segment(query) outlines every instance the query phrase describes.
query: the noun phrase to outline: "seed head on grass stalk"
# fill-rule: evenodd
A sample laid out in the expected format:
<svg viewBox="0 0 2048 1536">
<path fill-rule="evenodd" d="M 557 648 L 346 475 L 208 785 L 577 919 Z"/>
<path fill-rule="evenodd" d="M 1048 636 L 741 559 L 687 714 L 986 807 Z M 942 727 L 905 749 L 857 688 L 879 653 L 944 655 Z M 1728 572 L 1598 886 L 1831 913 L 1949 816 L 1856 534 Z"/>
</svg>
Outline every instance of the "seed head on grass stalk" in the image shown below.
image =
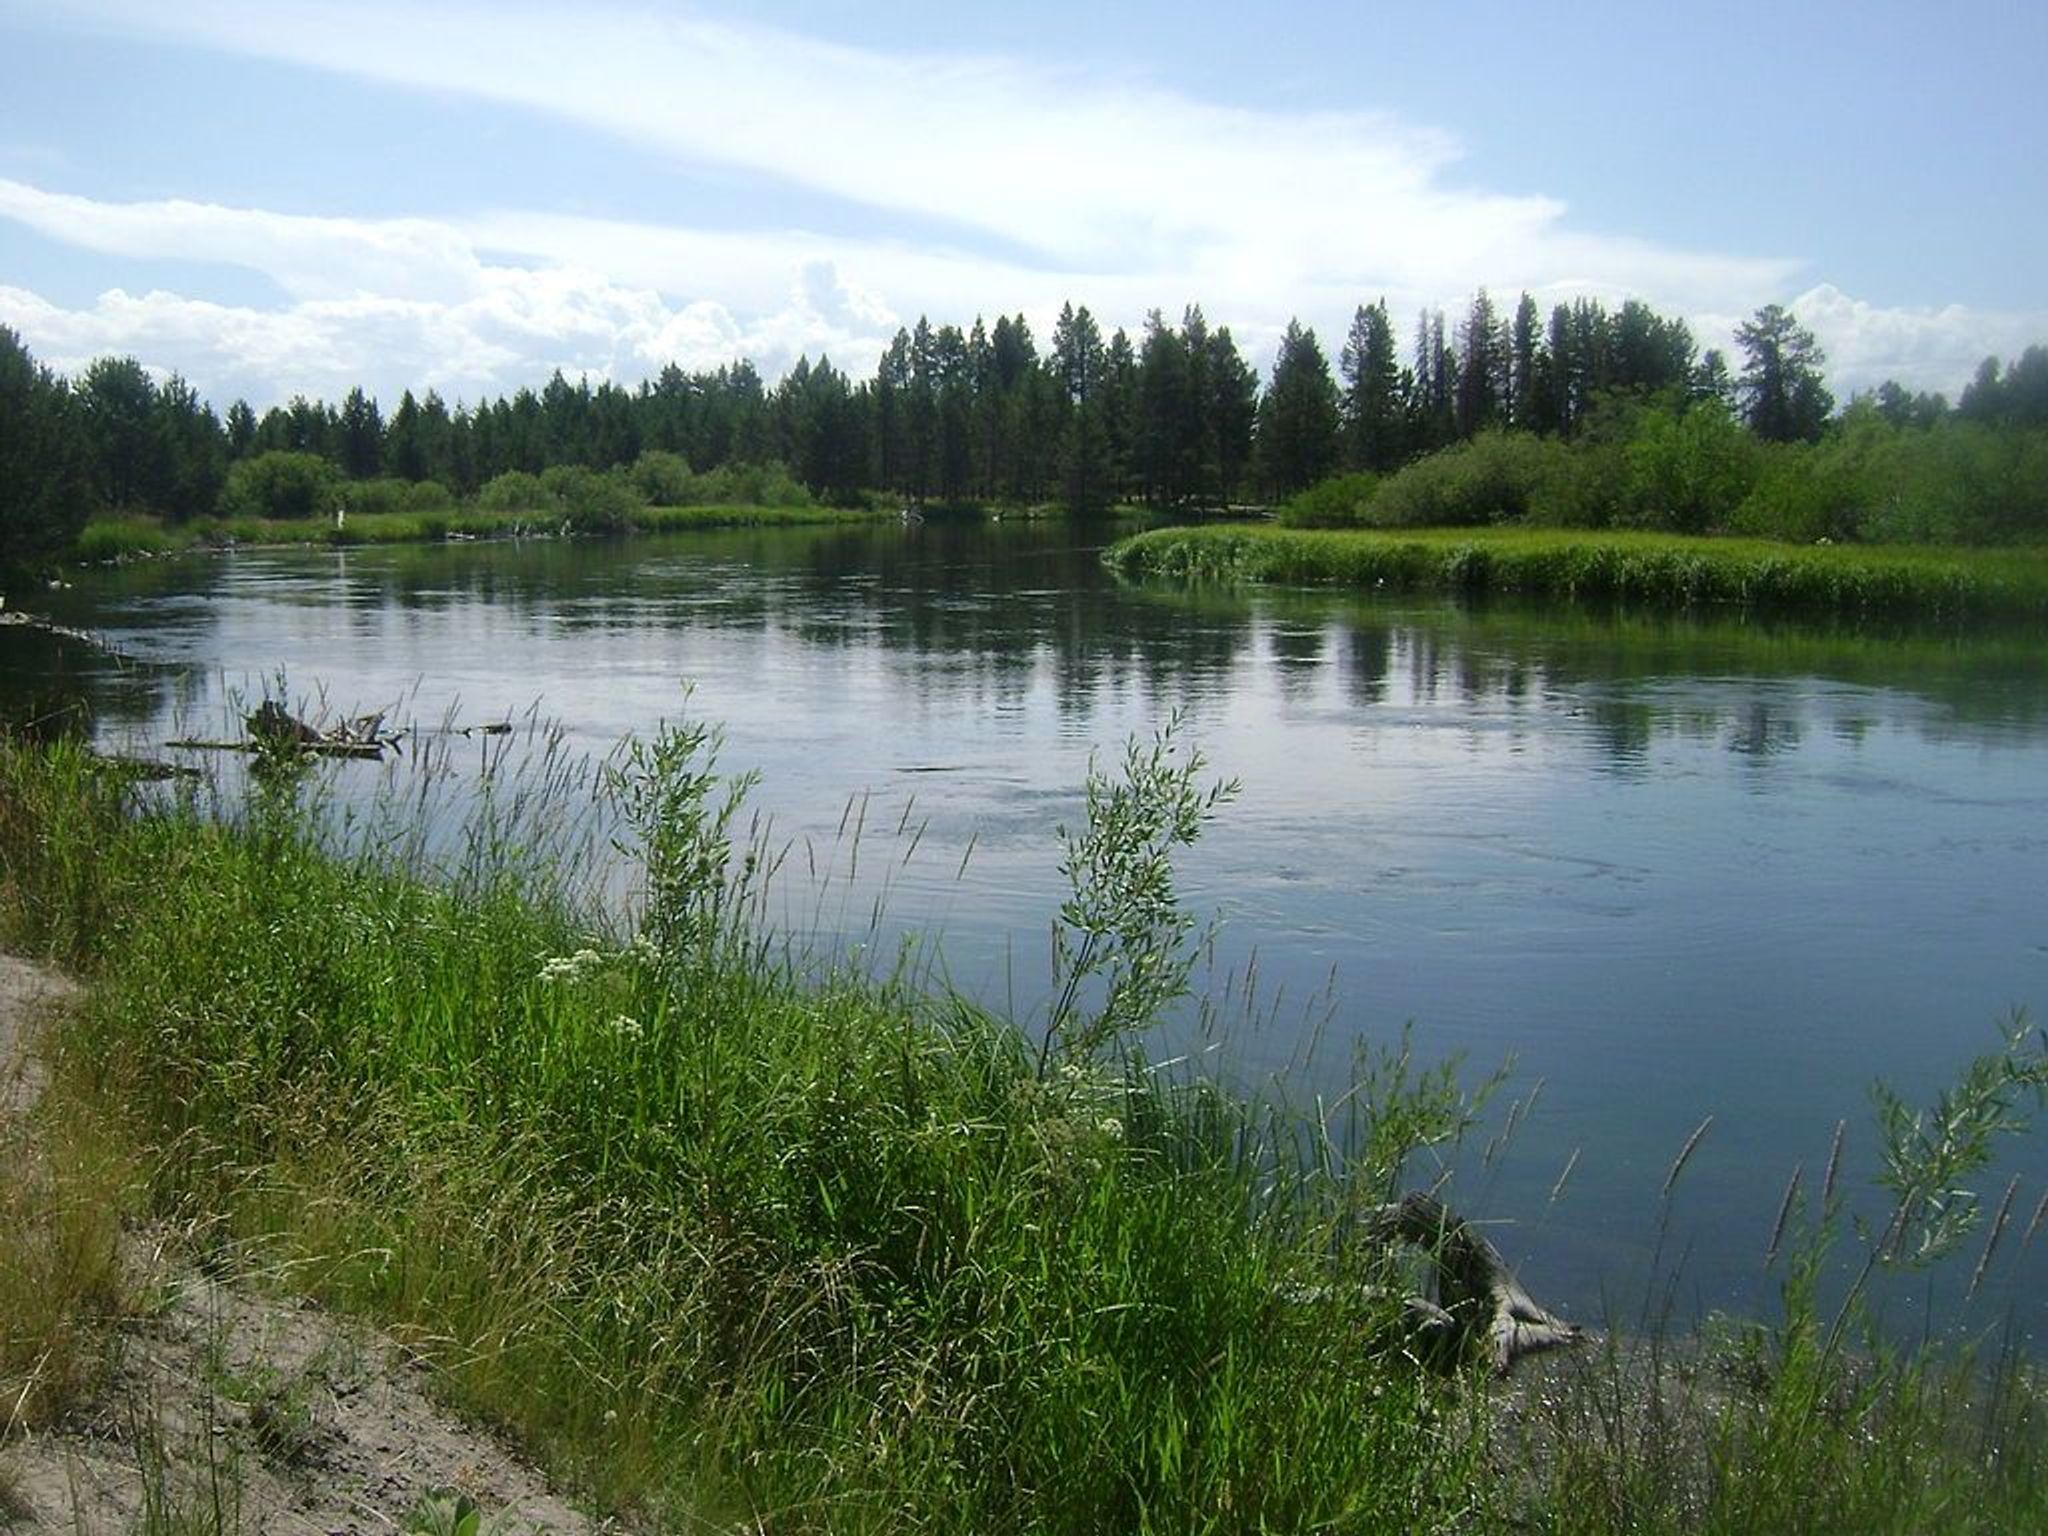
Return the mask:
<svg viewBox="0 0 2048 1536">
<path fill-rule="evenodd" d="M 1185 994 L 1197 947 L 1189 944 L 1195 920 L 1178 905 L 1172 862 L 1173 850 L 1194 844 L 1206 822 L 1240 791 L 1235 779 L 1199 787 L 1205 763 L 1199 751 L 1179 752 L 1177 714 L 1146 744 L 1134 738 L 1126 744 L 1121 776 L 1111 776 L 1091 762 L 1085 785 L 1086 823 L 1080 831 L 1060 828 L 1061 869 L 1071 893 L 1058 909 L 1053 935 L 1055 971 L 1061 986 L 1040 1051 L 1039 1076 L 1045 1077 L 1056 1056 L 1075 1065 L 1098 1058 L 1108 1047 L 1150 1026 L 1167 1006 Z M 1097 997 L 1092 1011 L 1083 1006 L 1090 991 Z"/>
</svg>

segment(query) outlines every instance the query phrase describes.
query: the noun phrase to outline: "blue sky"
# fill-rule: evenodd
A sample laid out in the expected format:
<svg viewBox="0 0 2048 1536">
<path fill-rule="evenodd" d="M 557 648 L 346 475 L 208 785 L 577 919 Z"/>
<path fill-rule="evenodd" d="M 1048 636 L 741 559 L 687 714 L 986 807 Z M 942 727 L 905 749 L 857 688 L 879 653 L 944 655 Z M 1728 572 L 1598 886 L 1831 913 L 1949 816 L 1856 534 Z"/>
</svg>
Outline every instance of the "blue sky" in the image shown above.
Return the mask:
<svg viewBox="0 0 2048 1536">
<path fill-rule="evenodd" d="M 1264 367 L 1289 317 L 1312 323 L 1334 355 L 1353 307 L 1386 296 L 1404 336 L 1424 304 L 1459 311 L 1481 285 L 1498 300 L 1641 297 L 1715 345 L 1761 303 L 1787 302 L 1821 338 L 1840 394 L 1887 379 L 1954 393 L 1981 358 L 2048 339 L 2048 127 L 2036 81 L 2048 53 L 2048 6 L 1895 4 L 1529 5 L 879 4 L 466 3 L 0 0 L 0 319 L 60 370 L 113 351 L 186 376 L 217 402 L 432 387 L 470 401 L 569 371 L 635 382 L 671 360 L 700 368 L 746 354 L 773 376 L 804 352 L 865 375 L 898 324 L 1023 311 L 1044 339 L 1063 300 L 1087 304 L 1112 327 L 1198 301 Z"/>
</svg>

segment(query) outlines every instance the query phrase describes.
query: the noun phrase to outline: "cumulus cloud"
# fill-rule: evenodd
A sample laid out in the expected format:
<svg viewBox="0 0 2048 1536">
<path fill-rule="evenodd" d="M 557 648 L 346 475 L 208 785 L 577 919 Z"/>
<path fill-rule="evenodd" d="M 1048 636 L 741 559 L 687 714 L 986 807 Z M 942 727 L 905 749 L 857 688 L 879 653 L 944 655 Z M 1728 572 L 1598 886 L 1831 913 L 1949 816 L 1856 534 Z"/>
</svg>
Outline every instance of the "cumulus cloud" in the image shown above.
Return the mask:
<svg viewBox="0 0 2048 1536">
<path fill-rule="evenodd" d="M 20 287 L 0 287 L 0 315 L 51 365 L 74 372 L 99 354 L 133 353 L 158 370 L 181 372 L 211 397 L 269 403 L 294 392 L 335 396 L 360 383 L 388 401 L 407 387 L 471 399 L 537 383 L 554 370 L 633 383 L 673 361 L 694 370 L 748 356 L 772 380 L 803 354 L 864 375 L 897 327 L 925 311 L 942 320 L 1021 311 L 1044 338 L 1062 301 L 1091 302 L 1108 324 L 1137 324 L 1145 309 L 1178 292 L 1202 301 L 1260 363 L 1290 315 L 1319 325 L 1332 354 L 1361 289 L 1336 277 L 1275 292 L 1257 270 L 1058 272 L 942 249 L 791 233 L 709 232 L 506 212 L 453 221 L 317 218 L 185 201 L 109 204 L 0 180 L 0 214 L 53 237 L 136 260 L 188 255 L 268 274 L 291 297 L 277 308 L 222 305 L 162 291 L 109 290 L 88 308 L 63 309 Z M 1790 301 L 1829 353 L 1831 382 L 1842 397 L 1892 377 L 1914 389 L 1956 390 L 1987 352 L 2011 356 L 2048 331 L 2048 314 L 1884 308 L 1821 284 Z M 1541 304 L 1632 290 L 1591 259 L 1535 291 Z M 1702 344 L 1727 346 L 1745 309 L 1691 314 Z M 1392 292 L 1395 309 L 1459 300 L 1426 289 Z"/>
<path fill-rule="evenodd" d="M 1955 304 L 1934 308 L 1882 307 L 1848 295 L 1833 285 L 1821 284 L 1797 296 L 1789 305 L 1826 351 L 1831 382 L 1843 399 L 1892 379 L 1911 390 L 1947 393 L 1952 401 L 1986 355 L 2015 360 L 2028 345 L 2048 339 L 2048 311 L 1988 311 Z"/>
<path fill-rule="evenodd" d="M 701 370 L 747 355 L 773 377 L 803 354 L 833 353 L 863 370 L 894 330 L 894 317 L 878 298 L 809 246 L 751 252 L 751 303 L 735 311 L 682 273 L 695 292 L 678 297 L 576 260 L 574 252 L 546 252 L 538 265 L 485 259 L 470 234 L 447 223 L 312 218 L 189 202 L 113 205 L 0 181 L 0 216 L 99 251 L 141 259 L 183 254 L 247 267 L 278 280 L 292 298 L 274 308 L 222 305 L 169 292 L 109 290 L 87 308 L 62 308 L 20 287 L 0 286 L 0 321 L 15 328 L 38 357 L 64 372 L 77 372 L 98 355 L 134 354 L 159 371 L 182 373 L 212 399 L 244 397 L 262 406 L 294 393 L 336 396 L 359 384 L 388 401 L 408 387 L 472 399 L 533 384 L 555 370 L 633 383 L 670 362 Z M 389 272 L 358 255 L 416 252 L 417 270 L 397 259 Z"/>
<path fill-rule="evenodd" d="M 62 312 L 21 291 L 0 291 L 0 315 L 59 363 L 111 349 L 257 400 L 363 382 L 385 395 L 410 384 L 473 396 L 539 381 L 553 368 L 633 380 L 673 360 L 694 368 L 748 355 L 772 378 L 803 352 L 864 374 L 898 324 L 1022 312 L 1044 339 L 1062 302 L 1088 303 L 1106 326 L 1139 327 L 1148 309 L 1201 302 L 1262 367 L 1290 317 L 1315 325 L 1333 357 L 1355 305 L 1384 296 L 1403 323 L 1424 305 L 1458 308 L 1482 285 L 1500 300 L 1525 287 L 1544 305 L 1582 295 L 1640 299 L 1691 321 L 1703 344 L 1728 344 L 1734 323 L 1764 302 L 1789 298 L 1828 349 L 1838 394 L 1889 378 L 1953 392 L 1981 356 L 2048 333 L 2042 316 L 1890 309 L 1841 294 L 1783 258 L 1678 248 L 1577 225 L 1559 200 L 1452 185 L 1460 148 L 1448 134 L 1374 113 L 1224 108 L 1124 77 L 981 57 L 884 55 L 757 25 L 600 1 L 573 10 L 505 0 L 426 5 L 385 0 L 189 0 L 173 8 L 124 0 L 72 0 L 65 21 L 479 99 L 579 123 L 772 194 L 779 227 L 710 229 L 511 208 L 394 219 L 307 217 L 185 199 L 116 203 L 0 180 L 0 218 L 111 255 L 234 263 L 268 274 L 288 297 L 273 309 L 223 308 L 164 293 L 104 295 L 90 308 Z M 808 212 L 817 229 L 789 228 L 788 210 Z"/>
</svg>

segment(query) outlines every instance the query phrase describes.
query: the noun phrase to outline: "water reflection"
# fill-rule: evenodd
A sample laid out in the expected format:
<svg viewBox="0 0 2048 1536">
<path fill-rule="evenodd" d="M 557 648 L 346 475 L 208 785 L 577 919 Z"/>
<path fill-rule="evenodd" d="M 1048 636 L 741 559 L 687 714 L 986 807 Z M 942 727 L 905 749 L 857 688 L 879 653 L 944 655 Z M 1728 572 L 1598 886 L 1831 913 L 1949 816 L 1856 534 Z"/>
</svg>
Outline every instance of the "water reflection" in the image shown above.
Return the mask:
<svg viewBox="0 0 2048 1536">
<path fill-rule="evenodd" d="M 1688 1175 L 1699 1295 L 1737 1305 L 1769 1287 L 1754 1259 L 1789 1167 L 1841 1117 L 1861 1125 L 1866 1081 L 1880 1073 L 1913 1090 L 1941 1080 L 2013 1002 L 2048 1001 L 2048 939 L 2036 913 L 2048 804 L 2048 658 L 2032 635 L 1877 634 L 1740 620 L 1118 585 L 1067 526 L 756 530 L 635 541 L 244 553 L 87 576 L 49 602 L 53 618 L 101 632 L 144 663 L 129 667 L 0 630 L 0 697 L 88 700 L 102 736 L 131 745 L 165 739 L 174 713 L 221 712 L 277 675 L 353 714 L 403 698 L 419 717 L 506 718 L 535 703 L 592 754 L 684 707 L 726 725 L 728 764 L 762 770 L 759 802 L 811 872 L 833 865 L 850 796 L 871 804 L 873 825 L 923 827 L 918 859 L 879 855 L 821 897 L 790 891 L 788 917 L 828 946 L 890 945 L 898 931 L 936 930 L 950 982 L 1028 1013 L 1045 989 L 1044 927 L 1059 898 L 1052 826 L 1074 819 L 1089 754 L 1184 711 L 1194 740 L 1248 791 L 1188 863 L 1189 900 L 1223 920 L 1215 987 L 1258 964 L 1269 1023 L 1243 1029 L 1206 1062 L 1253 1082 L 1292 1063 L 1301 1093 L 1339 1082 L 1355 1035 L 1386 1037 L 1412 1018 L 1427 1052 L 1463 1051 L 1482 1067 L 1516 1054 L 1549 1084 L 1519 1126 L 1514 1154 L 1478 1171 L 1472 1198 L 1514 1222 L 1501 1246 L 1543 1268 L 1543 1293 L 1592 1304 L 1653 1227 L 1655 1189 L 1680 1141 L 1709 1112 L 1718 1126 Z M 1293 1005 L 1332 982 L 1335 1014 L 1317 1037 Z M 884 885 L 899 922 L 883 933 L 868 916 Z M 1577 1151 L 1571 1195 L 1553 1207 L 1549 1189 Z"/>
</svg>

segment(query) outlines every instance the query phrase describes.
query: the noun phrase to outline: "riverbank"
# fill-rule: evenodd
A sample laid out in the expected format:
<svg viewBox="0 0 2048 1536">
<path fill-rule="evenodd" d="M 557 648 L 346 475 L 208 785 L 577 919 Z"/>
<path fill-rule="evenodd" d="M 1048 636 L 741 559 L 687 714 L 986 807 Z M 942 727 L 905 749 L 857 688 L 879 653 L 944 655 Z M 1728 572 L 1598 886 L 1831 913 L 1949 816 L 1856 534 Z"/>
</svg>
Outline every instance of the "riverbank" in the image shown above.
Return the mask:
<svg viewBox="0 0 2048 1536">
<path fill-rule="evenodd" d="M 601 1528 L 567 1507 L 504 1447 L 434 1404 L 406 1349 L 354 1321 L 306 1304 L 275 1276 L 249 1272 L 230 1244 L 208 1241 L 208 1227 L 143 1217 L 136 1193 L 145 1173 L 118 1131 L 61 1091 L 46 1106 L 47 1056 L 61 1055 L 66 1010 L 78 1005 L 78 989 L 60 973 L 0 953 L 0 1155 L 8 1174 L 0 1195 L 0 1403 L 0 1530 L 25 1533 L 98 1531 L 323 1532 L 373 1528 L 429 1536 L 466 1500 L 505 1526 L 549 1536 L 592 1536 Z"/>
<path fill-rule="evenodd" d="M 430 868 L 402 819 L 339 848 L 318 834 L 316 771 L 281 764 L 219 823 L 201 798 L 144 801 L 77 752 L 0 750 L 0 933 L 85 968 L 92 992 L 57 1051 L 54 1088 L 134 1138 L 150 1210 L 182 1213 L 333 1305 L 381 1318 L 421 1351 L 454 1401 L 508 1429 L 590 1497 L 658 1529 L 907 1530 L 2025 1529 L 2047 1512 L 2038 1392 L 2014 1362 L 1995 1381 L 1920 1360 L 1852 1367 L 1809 1299 L 1728 1352 L 1749 1387 L 1720 1393 L 1683 1444 L 1657 1439 L 1659 1384 L 1605 1408 L 1601 1353 L 1588 1352 L 1545 1437 L 1511 1430 L 1482 1370 L 1424 1368 L 1399 1299 L 1398 1266 L 1360 1230 L 1417 1141 L 1455 1136 L 1466 1110 L 1449 1079 L 1378 1056 L 1339 1117 L 1316 1127 L 1129 1061 L 1110 1005 L 1081 1002 L 1049 1052 L 971 1005 L 848 974 L 808 975 L 757 921 L 758 876 L 702 737 L 685 732 L 617 758 L 606 791 L 639 835 L 646 905 L 630 933 L 595 913 L 567 880 L 560 811 L 596 786 L 568 765 L 550 771 L 517 825 L 480 810 L 458 867 Z M 1179 930 L 1117 871 L 1153 871 L 1186 822 L 1193 767 L 1141 756 L 1097 798 L 1120 809 L 1075 900 L 1131 948 L 1094 951 L 1098 980 L 1157 978 Z"/>
<path fill-rule="evenodd" d="M 1264 524 L 1157 529 L 1120 542 L 1104 554 L 1111 567 L 1126 577 L 1337 585 L 1369 591 L 1508 595 L 1673 608 L 1730 607 L 1846 618 L 1907 617 L 1947 622 L 1971 620 L 2048 621 L 2048 550 L 1789 545 L 1753 540 L 1515 528 L 1391 531 L 1286 529 Z"/>
<path fill-rule="evenodd" d="M 78 564 L 112 563 L 234 546 L 321 545 L 339 547 L 495 539 L 558 537 L 576 531 L 558 512 L 451 510 L 443 512 L 351 512 L 338 524 L 331 519 L 203 518 L 171 525 L 150 517 L 104 518 L 87 524 L 71 555 Z M 619 532 L 662 533 L 701 529 L 820 526 L 866 523 L 896 518 L 897 513 L 812 505 L 800 506 L 700 505 L 633 507 Z"/>
</svg>

